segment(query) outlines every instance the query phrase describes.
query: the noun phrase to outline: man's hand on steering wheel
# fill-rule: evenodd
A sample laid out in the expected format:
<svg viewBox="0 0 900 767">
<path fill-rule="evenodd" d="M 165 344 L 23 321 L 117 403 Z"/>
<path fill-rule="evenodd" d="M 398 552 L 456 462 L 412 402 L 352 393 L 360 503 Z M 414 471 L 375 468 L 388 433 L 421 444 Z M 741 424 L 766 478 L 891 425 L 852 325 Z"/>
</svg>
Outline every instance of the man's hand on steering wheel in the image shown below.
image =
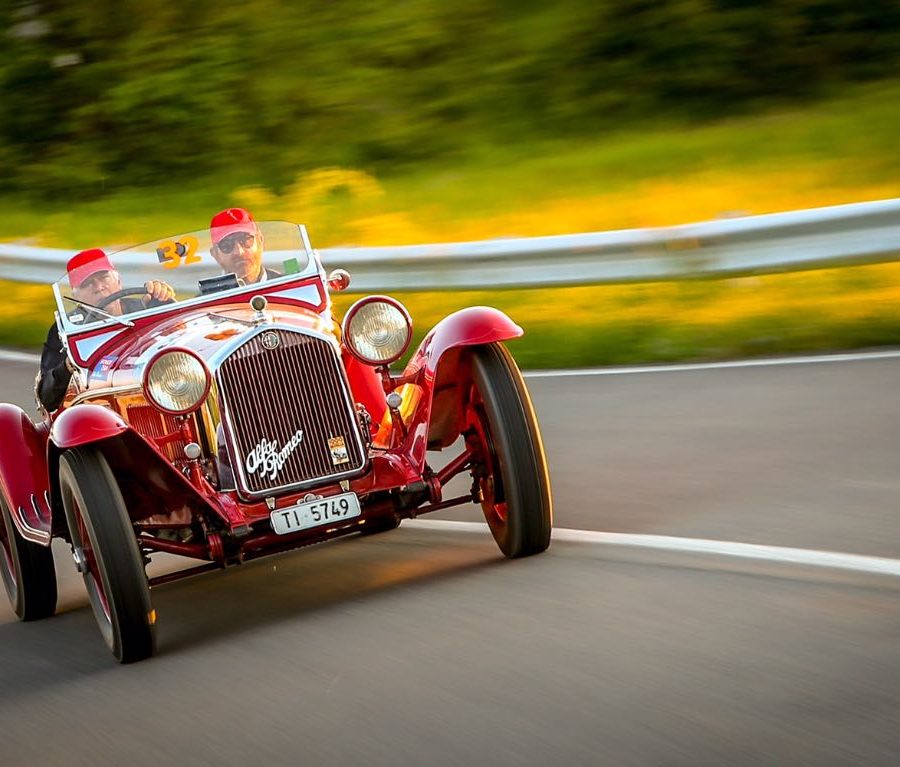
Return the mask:
<svg viewBox="0 0 900 767">
<path fill-rule="evenodd" d="M 175 299 L 175 292 L 173 288 L 165 282 L 151 280 L 144 284 L 146 293 L 141 300 L 146 307 L 152 301 L 156 301 L 159 303 L 166 303 Z"/>
<path fill-rule="evenodd" d="M 161 281 L 147 281 L 142 288 L 128 288 L 120 290 L 108 295 L 97 304 L 96 308 L 103 309 L 110 304 L 124 297 L 131 296 L 142 296 L 142 303 L 147 307 L 151 301 L 155 301 L 159 304 L 167 303 L 175 299 L 175 290 L 166 283 Z"/>
</svg>

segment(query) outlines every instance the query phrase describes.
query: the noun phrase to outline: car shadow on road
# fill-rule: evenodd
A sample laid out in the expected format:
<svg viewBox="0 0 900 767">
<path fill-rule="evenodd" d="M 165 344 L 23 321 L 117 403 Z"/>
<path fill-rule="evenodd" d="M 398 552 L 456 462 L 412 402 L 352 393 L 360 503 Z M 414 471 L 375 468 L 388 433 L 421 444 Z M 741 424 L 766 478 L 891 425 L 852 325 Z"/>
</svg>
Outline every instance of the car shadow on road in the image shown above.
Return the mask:
<svg viewBox="0 0 900 767">
<path fill-rule="evenodd" d="M 352 537 L 252 562 L 232 569 L 166 585 L 153 591 L 154 604 L 160 615 L 160 653 L 174 653 L 220 639 L 258 630 L 262 626 L 321 613 L 349 603 L 376 598 L 390 592 L 429 588 L 442 580 L 462 577 L 504 565 L 505 561 L 488 533 L 482 538 L 469 535 L 450 539 L 430 533 L 401 530 L 372 538 Z"/>
<path fill-rule="evenodd" d="M 206 574 L 154 588 L 151 597 L 159 615 L 157 655 L 173 659 L 185 651 L 217 643 L 274 624 L 286 622 L 392 592 L 428 588 L 442 580 L 457 578 L 503 566 L 504 561 L 490 536 L 445 536 L 402 529 L 370 538 L 351 537 L 250 562 L 228 570 Z M 34 693 L 44 688 L 54 688 L 86 676 L 103 675 L 118 668 L 100 637 L 90 607 L 81 606 L 40 622 L 0 624 L 0 707 L 25 692 Z"/>
</svg>

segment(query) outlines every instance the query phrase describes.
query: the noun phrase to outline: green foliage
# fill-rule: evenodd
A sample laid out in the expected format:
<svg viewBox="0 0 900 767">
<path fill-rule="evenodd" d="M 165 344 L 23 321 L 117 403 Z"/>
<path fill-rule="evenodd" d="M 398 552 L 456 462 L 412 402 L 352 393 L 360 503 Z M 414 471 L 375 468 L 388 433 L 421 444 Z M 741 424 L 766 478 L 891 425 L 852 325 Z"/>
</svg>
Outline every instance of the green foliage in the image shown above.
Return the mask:
<svg viewBox="0 0 900 767">
<path fill-rule="evenodd" d="M 449 161 L 467 156 L 473 147 L 596 133 L 631 121 L 728 115 L 774 102 L 817 96 L 850 81 L 897 76 L 900 62 L 900 6 L 893 0 L 648 0 L 564 0 L 555 4 L 504 0 L 402 0 L 369 2 L 248 0 L 238 5 L 202 0 L 95 0 L 91 3 L 13 2 L 0 49 L 0 152 L 8 186 L 64 200 L 94 196 L 111 189 L 164 184 L 188 185 L 209 174 L 231 173 L 242 183 L 280 188 L 305 169 L 337 164 L 372 169 L 410 165 L 438 156 Z"/>
</svg>

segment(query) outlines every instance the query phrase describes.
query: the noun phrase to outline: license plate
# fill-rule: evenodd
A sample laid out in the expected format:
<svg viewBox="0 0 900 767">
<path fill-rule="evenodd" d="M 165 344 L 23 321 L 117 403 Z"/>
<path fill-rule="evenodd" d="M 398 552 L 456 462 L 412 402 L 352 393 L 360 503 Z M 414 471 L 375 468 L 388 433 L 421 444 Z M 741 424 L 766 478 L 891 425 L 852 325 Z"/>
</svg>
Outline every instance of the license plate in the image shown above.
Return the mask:
<svg viewBox="0 0 900 767">
<path fill-rule="evenodd" d="M 359 501 L 356 493 L 351 492 L 311 501 L 304 502 L 288 508 L 273 511 L 270 515 L 272 527 L 277 534 L 286 534 L 322 525 L 339 523 L 360 516 L 361 512 Z"/>
</svg>

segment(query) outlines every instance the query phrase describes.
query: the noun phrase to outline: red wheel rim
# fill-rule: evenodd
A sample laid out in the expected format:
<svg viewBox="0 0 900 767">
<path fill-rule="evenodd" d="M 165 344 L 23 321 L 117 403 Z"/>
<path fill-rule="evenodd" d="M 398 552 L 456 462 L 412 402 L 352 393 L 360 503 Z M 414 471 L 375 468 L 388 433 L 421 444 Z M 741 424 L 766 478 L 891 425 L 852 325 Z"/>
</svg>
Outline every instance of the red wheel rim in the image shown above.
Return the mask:
<svg viewBox="0 0 900 767">
<path fill-rule="evenodd" d="M 482 505 L 487 521 L 493 525 L 505 527 L 508 519 L 508 507 L 503 492 L 499 461 L 491 439 L 489 425 L 480 393 L 473 385 L 470 395 L 466 416 L 466 426 L 465 437 L 467 445 L 473 456 L 473 476 L 477 482 L 482 495 Z"/>
<path fill-rule="evenodd" d="M 72 497 L 73 509 L 77 522 L 78 534 L 81 552 L 84 558 L 84 569 L 83 576 L 91 603 L 96 612 L 100 611 L 111 630 L 112 622 L 111 613 L 107 596 L 106 596 L 90 536 L 77 500 Z"/>
</svg>

